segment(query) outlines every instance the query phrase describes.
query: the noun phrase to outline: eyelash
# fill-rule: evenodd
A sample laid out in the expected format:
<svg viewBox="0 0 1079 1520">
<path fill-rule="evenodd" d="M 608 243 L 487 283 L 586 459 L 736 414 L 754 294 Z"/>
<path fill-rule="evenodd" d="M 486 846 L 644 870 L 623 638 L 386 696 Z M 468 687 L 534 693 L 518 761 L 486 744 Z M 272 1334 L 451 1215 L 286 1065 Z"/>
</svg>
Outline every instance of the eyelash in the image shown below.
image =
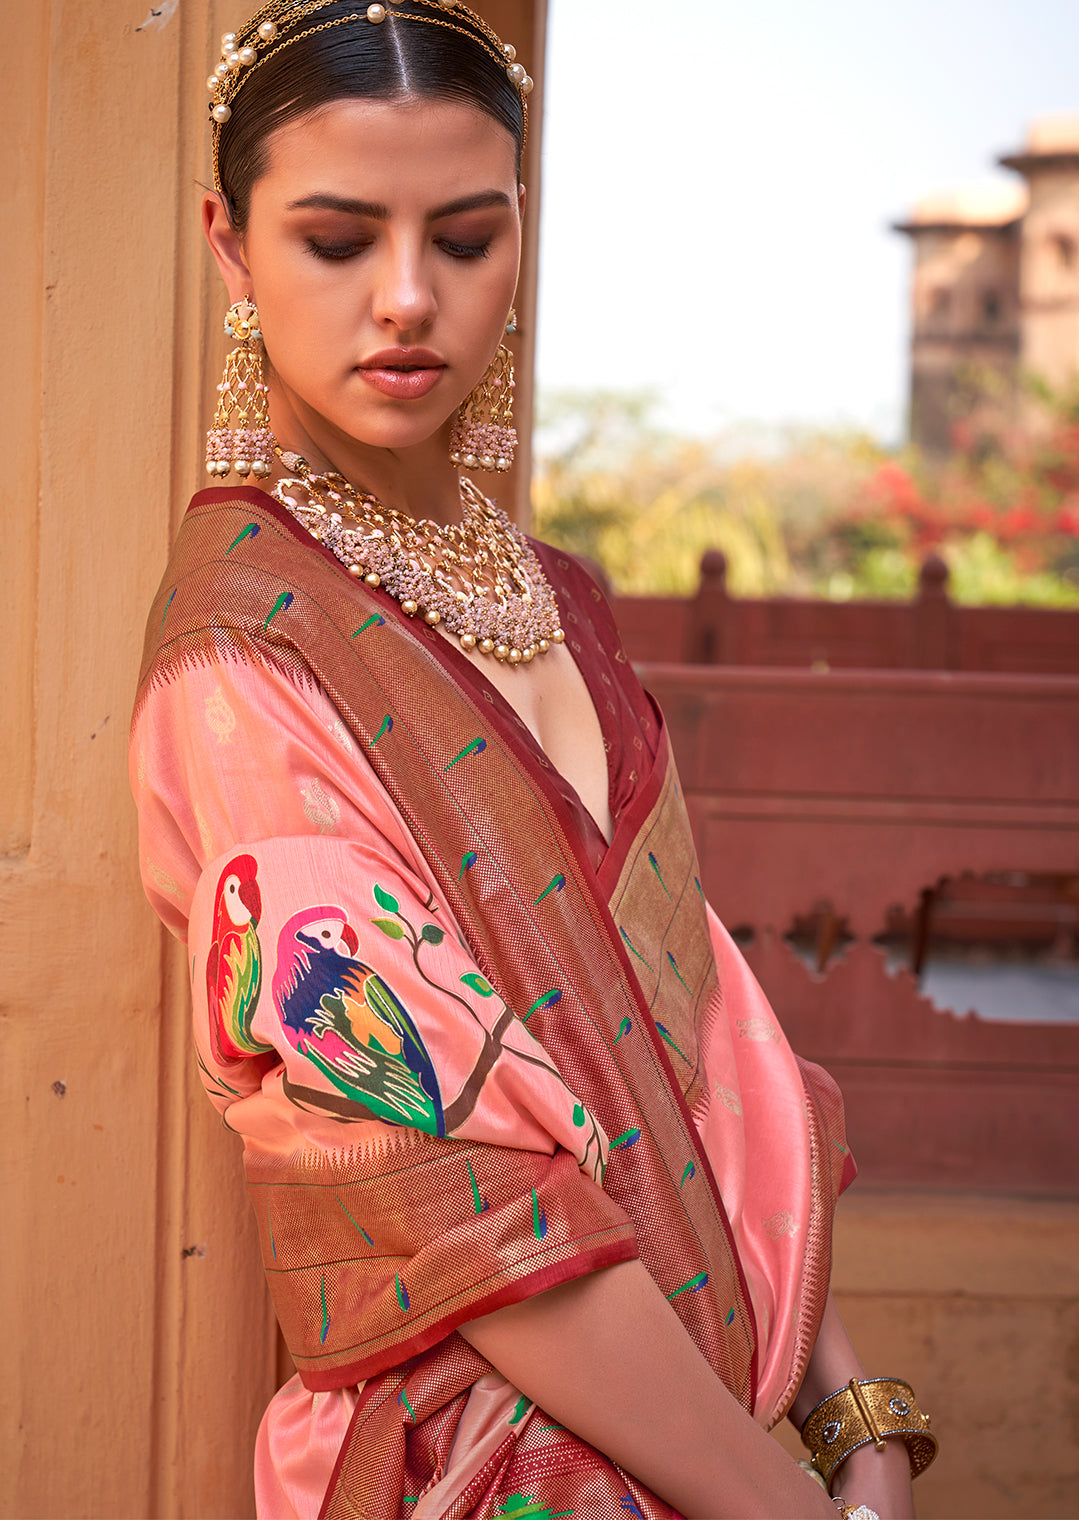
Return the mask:
<svg viewBox="0 0 1079 1520">
<path fill-rule="evenodd" d="M 322 244 L 312 239 L 308 239 L 308 248 L 312 255 L 319 259 L 333 261 L 340 261 L 353 257 L 361 251 L 365 245 L 359 244 L 336 245 L 330 244 Z"/>
<path fill-rule="evenodd" d="M 489 240 L 478 245 L 456 244 L 443 240 L 439 246 L 450 256 L 457 259 L 469 259 L 488 258 L 491 245 Z"/>
<path fill-rule="evenodd" d="M 358 255 L 371 245 L 364 243 L 358 243 L 337 245 L 320 243 L 313 239 L 308 239 L 308 248 L 312 255 L 318 259 L 330 261 L 345 261 Z M 489 257 L 490 240 L 478 245 L 459 244 L 441 240 L 438 246 L 450 257 L 456 260 L 469 260 Z"/>
</svg>

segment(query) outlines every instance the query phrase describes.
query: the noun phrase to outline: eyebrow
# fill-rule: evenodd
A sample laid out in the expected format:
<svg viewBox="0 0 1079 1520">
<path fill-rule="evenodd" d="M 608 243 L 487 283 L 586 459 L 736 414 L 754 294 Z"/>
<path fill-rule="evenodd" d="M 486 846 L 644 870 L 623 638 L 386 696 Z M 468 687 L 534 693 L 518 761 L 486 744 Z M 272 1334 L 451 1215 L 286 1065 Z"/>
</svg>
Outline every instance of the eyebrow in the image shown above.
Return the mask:
<svg viewBox="0 0 1079 1520">
<path fill-rule="evenodd" d="M 324 210 L 381 221 L 390 220 L 389 208 L 381 203 L 343 197 L 327 193 L 316 193 L 289 203 L 287 210 Z M 429 222 L 470 211 L 495 207 L 512 208 L 511 199 L 505 192 L 493 189 L 461 197 L 433 208 L 426 217 Z"/>
</svg>

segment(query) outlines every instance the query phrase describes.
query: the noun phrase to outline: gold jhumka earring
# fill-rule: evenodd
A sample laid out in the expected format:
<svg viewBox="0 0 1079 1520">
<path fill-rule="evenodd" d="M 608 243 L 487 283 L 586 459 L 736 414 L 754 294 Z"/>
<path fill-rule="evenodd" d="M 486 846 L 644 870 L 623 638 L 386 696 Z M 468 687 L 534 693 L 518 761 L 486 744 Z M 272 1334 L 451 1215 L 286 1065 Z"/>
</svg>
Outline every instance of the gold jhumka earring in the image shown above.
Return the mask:
<svg viewBox="0 0 1079 1520">
<path fill-rule="evenodd" d="M 516 429 L 512 426 L 514 379 L 512 353 L 501 343 L 491 363 L 480 383 L 462 403 L 453 426 L 450 443 L 450 461 L 456 466 L 493 472 L 504 472 L 511 469 L 518 441 Z M 516 332 L 516 313 L 511 310 L 506 327 L 506 333 Z"/>
<path fill-rule="evenodd" d="M 227 356 L 222 381 L 218 387 L 219 399 L 212 426 L 207 434 L 206 469 L 211 478 L 226 478 L 233 469 L 242 479 L 251 474 L 260 479 L 271 474 L 275 440 L 269 425 L 268 387 L 264 381 L 262 336 L 257 310 L 252 299 L 248 297 L 231 306 L 225 318 L 225 332 L 238 346 Z"/>
</svg>

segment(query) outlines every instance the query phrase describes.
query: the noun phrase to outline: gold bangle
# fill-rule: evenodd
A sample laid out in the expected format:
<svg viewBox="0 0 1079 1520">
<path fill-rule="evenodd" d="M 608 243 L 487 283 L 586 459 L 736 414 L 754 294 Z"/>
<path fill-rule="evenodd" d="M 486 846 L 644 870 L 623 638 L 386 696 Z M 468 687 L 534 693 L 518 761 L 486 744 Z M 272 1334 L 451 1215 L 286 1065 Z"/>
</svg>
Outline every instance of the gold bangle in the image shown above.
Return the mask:
<svg viewBox="0 0 1079 1520">
<path fill-rule="evenodd" d="M 900 1438 L 906 1443 L 913 1479 L 926 1469 L 935 1458 L 938 1448 L 937 1439 L 929 1429 L 930 1419 L 920 1411 L 910 1385 L 899 1379 L 878 1378 L 863 1380 L 855 1379 L 817 1404 L 803 1423 L 801 1437 L 830 1491 L 832 1478 L 838 1468 L 854 1450 L 871 1442 L 881 1451 L 889 1438 Z"/>
</svg>

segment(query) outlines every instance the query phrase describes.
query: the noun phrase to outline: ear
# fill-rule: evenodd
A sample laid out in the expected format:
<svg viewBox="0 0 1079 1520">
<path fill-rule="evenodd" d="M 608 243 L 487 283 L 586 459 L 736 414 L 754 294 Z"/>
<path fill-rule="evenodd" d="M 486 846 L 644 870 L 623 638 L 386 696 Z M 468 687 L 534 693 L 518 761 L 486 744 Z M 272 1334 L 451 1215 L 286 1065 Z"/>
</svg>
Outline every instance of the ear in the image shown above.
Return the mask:
<svg viewBox="0 0 1079 1520">
<path fill-rule="evenodd" d="M 522 222 L 524 218 L 527 195 L 526 187 L 521 183 L 518 188 L 518 199 L 519 217 Z"/>
<path fill-rule="evenodd" d="M 204 233 L 226 286 L 231 304 L 254 295 L 252 278 L 245 259 L 240 236 L 231 223 L 222 196 L 216 192 L 207 192 L 202 203 L 202 225 Z"/>
</svg>

